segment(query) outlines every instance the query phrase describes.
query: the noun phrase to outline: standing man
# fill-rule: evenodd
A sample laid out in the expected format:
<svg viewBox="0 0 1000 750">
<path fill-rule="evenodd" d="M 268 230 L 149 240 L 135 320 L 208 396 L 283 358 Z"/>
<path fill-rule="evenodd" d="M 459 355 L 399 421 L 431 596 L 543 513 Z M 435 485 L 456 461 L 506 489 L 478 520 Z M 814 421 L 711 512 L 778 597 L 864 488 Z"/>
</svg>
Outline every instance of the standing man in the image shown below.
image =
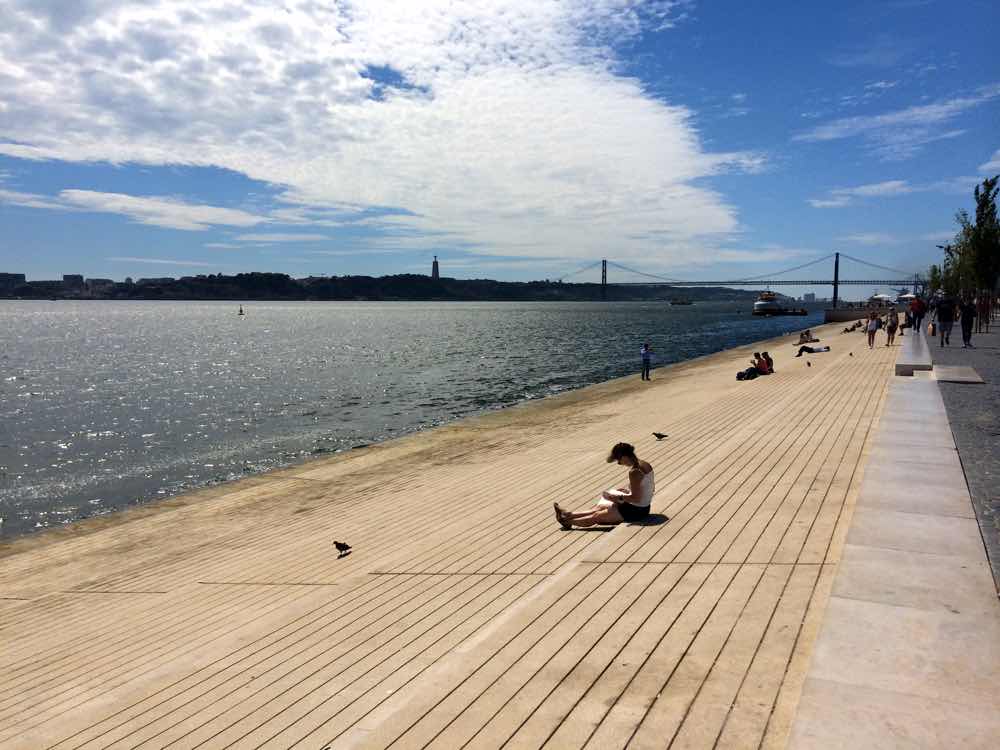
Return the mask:
<svg viewBox="0 0 1000 750">
<path fill-rule="evenodd" d="M 955 317 L 955 303 L 949 298 L 945 297 L 938 301 L 935 311 L 937 322 L 939 329 L 938 333 L 940 340 L 940 346 L 950 345 L 950 334 L 952 330 Z"/>
<path fill-rule="evenodd" d="M 914 330 L 919 332 L 922 322 L 926 309 L 924 301 L 919 297 L 915 297 L 910 304 L 910 312 L 912 317 Z"/>
<path fill-rule="evenodd" d="M 963 345 L 964 348 L 974 348 L 971 342 L 974 321 L 977 316 L 976 306 L 968 295 L 963 301 L 959 309 L 960 315 L 960 323 L 962 331 Z"/>
<path fill-rule="evenodd" d="M 642 363 L 642 380 L 651 380 L 650 374 L 651 358 L 652 350 L 648 342 L 644 342 L 640 350 Z"/>
</svg>

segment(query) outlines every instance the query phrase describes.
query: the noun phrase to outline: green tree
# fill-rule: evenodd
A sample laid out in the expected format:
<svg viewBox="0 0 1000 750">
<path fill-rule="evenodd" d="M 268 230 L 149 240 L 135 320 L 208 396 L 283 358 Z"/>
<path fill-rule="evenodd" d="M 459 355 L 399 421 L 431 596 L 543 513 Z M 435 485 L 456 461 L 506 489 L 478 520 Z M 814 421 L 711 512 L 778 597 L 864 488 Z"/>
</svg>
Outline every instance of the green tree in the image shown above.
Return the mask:
<svg viewBox="0 0 1000 750">
<path fill-rule="evenodd" d="M 943 286 L 943 281 L 941 267 L 936 264 L 932 264 L 928 270 L 928 291 L 932 294 L 942 290 Z"/>
</svg>

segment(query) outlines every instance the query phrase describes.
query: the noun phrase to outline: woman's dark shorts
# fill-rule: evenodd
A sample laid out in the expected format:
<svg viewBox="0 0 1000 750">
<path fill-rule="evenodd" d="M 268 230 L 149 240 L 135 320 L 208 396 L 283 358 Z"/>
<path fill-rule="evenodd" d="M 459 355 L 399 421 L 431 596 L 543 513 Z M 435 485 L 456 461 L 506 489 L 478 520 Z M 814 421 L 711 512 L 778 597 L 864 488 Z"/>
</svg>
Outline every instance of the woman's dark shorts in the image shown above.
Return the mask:
<svg viewBox="0 0 1000 750">
<path fill-rule="evenodd" d="M 620 514 L 626 522 L 632 522 L 641 520 L 647 517 L 650 512 L 650 506 L 637 506 L 630 503 L 618 503 L 616 506 Z"/>
</svg>

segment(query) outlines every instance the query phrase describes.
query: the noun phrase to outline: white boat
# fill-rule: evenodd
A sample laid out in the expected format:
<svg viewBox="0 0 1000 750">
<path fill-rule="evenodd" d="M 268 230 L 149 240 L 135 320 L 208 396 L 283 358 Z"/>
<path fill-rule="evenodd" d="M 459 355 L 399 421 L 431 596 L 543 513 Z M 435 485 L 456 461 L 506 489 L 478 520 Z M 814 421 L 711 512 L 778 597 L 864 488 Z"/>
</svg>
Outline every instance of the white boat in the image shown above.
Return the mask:
<svg viewBox="0 0 1000 750">
<path fill-rule="evenodd" d="M 808 311 L 803 308 L 786 308 L 778 299 L 776 293 L 769 291 L 765 291 L 760 293 L 757 300 L 753 306 L 753 315 L 758 316 L 801 315 L 807 315 Z"/>
</svg>

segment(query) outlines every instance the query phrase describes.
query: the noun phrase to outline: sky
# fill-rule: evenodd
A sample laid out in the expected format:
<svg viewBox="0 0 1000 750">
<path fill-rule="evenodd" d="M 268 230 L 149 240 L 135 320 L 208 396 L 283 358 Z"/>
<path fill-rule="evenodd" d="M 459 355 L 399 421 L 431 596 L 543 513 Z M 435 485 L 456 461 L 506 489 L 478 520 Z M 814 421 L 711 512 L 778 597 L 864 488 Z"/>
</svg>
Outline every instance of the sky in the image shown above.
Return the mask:
<svg viewBox="0 0 1000 750">
<path fill-rule="evenodd" d="M 515 280 L 559 278 L 602 258 L 646 273 L 685 279 L 731 279 L 770 273 L 839 252 L 912 273 L 940 260 L 939 246 L 954 236 L 956 210 L 971 209 L 974 184 L 1000 172 L 1000 74 L 994 47 L 1000 4 L 976 0 L 843 0 L 828 3 L 647 0 L 0 0 L 0 271 L 26 273 L 29 279 L 59 278 L 65 272 L 112 279 L 262 271 L 312 275 L 427 273 L 436 254 L 445 276 Z M 637 280 L 614 266 L 608 279 Z M 869 275 L 846 261 L 843 274 Z M 594 270 L 573 280 L 595 280 Z"/>
</svg>

